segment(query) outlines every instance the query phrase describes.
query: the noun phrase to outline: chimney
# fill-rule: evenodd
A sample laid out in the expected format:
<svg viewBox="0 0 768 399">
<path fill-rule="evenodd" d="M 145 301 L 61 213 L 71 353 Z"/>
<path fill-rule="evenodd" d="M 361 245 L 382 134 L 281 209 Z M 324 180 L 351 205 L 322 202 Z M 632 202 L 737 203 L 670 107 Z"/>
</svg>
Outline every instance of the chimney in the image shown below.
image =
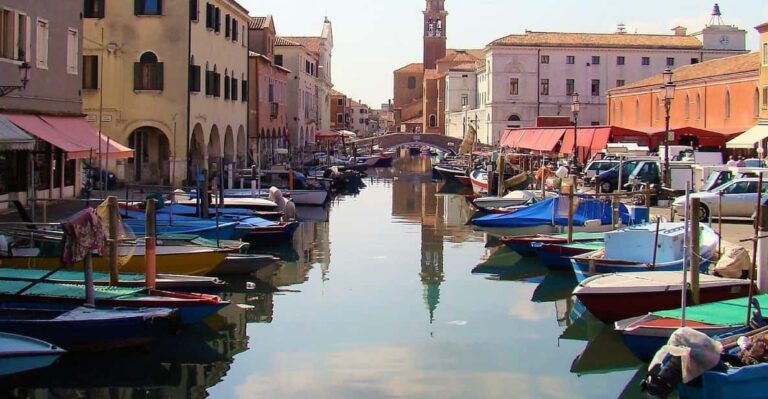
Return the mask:
<svg viewBox="0 0 768 399">
<path fill-rule="evenodd" d="M 682 26 L 678 26 L 672 29 L 672 32 L 673 30 L 675 36 L 686 36 L 687 34 L 687 28 Z"/>
</svg>

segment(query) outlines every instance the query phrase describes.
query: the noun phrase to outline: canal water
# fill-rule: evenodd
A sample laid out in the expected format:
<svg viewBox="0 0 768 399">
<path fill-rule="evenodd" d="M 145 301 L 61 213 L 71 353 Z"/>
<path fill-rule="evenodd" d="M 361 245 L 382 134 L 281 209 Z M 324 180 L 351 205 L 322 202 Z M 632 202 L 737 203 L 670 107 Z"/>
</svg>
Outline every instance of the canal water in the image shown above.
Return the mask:
<svg viewBox="0 0 768 399">
<path fill-rule="evenodd" d="M 256 278 L 231 279 L 225 298 L 236 303 L 198 327 L 144 349 L 89 356 L 66 355 L 53 367 L 4 383 L 7 394 L 20 398 L 373 398 L 639 398 L 637 377 L 643 366 L 627 352 L 611 328 L 580 312 L 569 295 L 576 283 L 572 273 L 550 273 L 534 260 L 520 257 L 466 224 L 473 212 L 455 188 L 432 180 L 430 159 L 425 157 L 398 158 L 393 168 L 370 171 L 361 192 L 337 197 L 328 209 L 300 209 L 304 217 L 314 221 L 304 223 L 291 246 L 257 248 L 284 258 L 279 268 L 264 271 Z"/>
</svg>

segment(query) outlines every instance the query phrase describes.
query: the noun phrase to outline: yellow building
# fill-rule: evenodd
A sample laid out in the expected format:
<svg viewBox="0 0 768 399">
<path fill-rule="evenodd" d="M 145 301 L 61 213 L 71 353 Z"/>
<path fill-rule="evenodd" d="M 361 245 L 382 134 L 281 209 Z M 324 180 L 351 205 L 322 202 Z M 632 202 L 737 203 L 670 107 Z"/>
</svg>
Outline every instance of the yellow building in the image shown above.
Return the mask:
<svg viewBox="0 0 768 399">
<path fill-rule="evenodd" d="M 760 104 L 759 119 L 767 123 L 768 123 L 768 21 L 756 27 L 759 33 L 759 48 L 761 60 L 760 76 L 758 84 L 761 92 L 760 97 Z"/>
<path fill-rule="evenodd" d="M 179 184 L 191 178 L 194 170 L 207 168 L 212 171 L 221 171 L 231 164 L 234 168 L 247 166 L 247 73 L 248 59 L 247 36 L 248 11 L 234 0 L 130 0 L 108 3 L 104 0 L 93 0 L 94 6 L 84 13 L 83 76 L 83 108 L 90 122 L 111 138 L 136 150 L 136 156 L 115 169 L 126 181 L 150 184 Z"/>
</svg>

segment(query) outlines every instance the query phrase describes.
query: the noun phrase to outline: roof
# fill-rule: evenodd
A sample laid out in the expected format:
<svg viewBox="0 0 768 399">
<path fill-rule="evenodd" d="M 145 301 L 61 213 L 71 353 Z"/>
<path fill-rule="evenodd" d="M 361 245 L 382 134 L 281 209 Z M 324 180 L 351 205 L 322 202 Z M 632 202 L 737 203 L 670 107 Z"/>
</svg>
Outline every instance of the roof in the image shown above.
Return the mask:
<svg viewBox="0 0 768 399">
<path fill-rule="evenodd" d="M 485 65 L 483 63 L 471 62 L 467 62 L 469 63 L 465 63 L 453 66 L 449 68 L 449 71 L 468 72 L 473 72 L 477 70 L 479 66 Z"/>
<path fill-rule="evenodd" d="M 395 72 L 410 73 L 423 73 L 424 71 L 424 65 L 421 63 L 412 63 L 395 70 Z"/>
<path fill-rule="evenodd" d="M 268 16 L 254 17 L 249 21 L 249 29 L 253 29 L 260 30 L 270 27 L 272 27 L 274 23 L 272 15 L 266 15 Z"/>
<path fill-rule="evenodd" d="M 752 72 L 759 73 L 760 65 L 760 56 L 758 52 L 745 54 L 705 61 L 697 64 L 686 65 L 674 69 L 673 79 L 676 83 L 693 80 L 746 72 Z M 662 74 L 658 74 L 636 82 L 634 82 L 609 91 L 614 92 L 618 92 L 636 88 L 651 86 L 660 86 L 664 83 Z"/>
<path fill-rule="evenodd" d="M 450 62 L 454 63 L 456 62 L 465 63 L 470 62 L 474 62 L 484 58 L 484 56 L 478 57 L 474 54 L 467 50 L 453 50 L 444 57 L 438 60 L 437 59 L 437 63 Z"/>
<path fill-rule="evenodd" d="M 280 65 L 275 64 L 273 60 L 266 56 L 262 54 L 253 51 L 249 51 L 249 58 L 258 58 L 262 59 L 271 64 L 272 67 L 278 70 L 280 70 L 287 73 L 291 73 L 292 72 L 288 69 Z"/>
<path fill-rule="evenodd" d="M 491 42 L 489 46 L 555 47 L 564 47 L 641 48 L 645 49 L 652 48 L 679 49 L 702 49 L 703 45 L 696 37 L 690 36 L 660 35 L 647 34 L 591 33 L 538 32 L 526 31 L 524 35 L 514 34 L 506 36 Z"/>
<path fill-rule="evenodd" d="M 429 69 L 425 71 L 424 76 L 425 79 L 438 79 L 443 78 L 444 74 L 435 69 Z"/>
<path fill-rule="evenodd" d="M 423 122 L 423 118 L 422 116 L 418 116 L 409 120 L 401 122 L 403 124 L 422 124 Z"/>
<path fill-rule="evenodd" d="M 343 93 L 342 93 L 335 89 L 331 89 L 330 94 L 332 96 L 347 96 Z"/>
<path fill-rule="evenodd" d="M 320 45 L 323 38 L 317 37 L 313 37 L 291 36 L 286 36 L 282 38 L 295 43 L 303 46 L 312 52 L 318 53 L 320 49 Z"/>
<path fill-rule="evenodd" d="M 483 49 L 448 49 L 446 55 L 446 56 L 450 56 L 454 53 L 462 52 L 468 54 L 473 57 L 477 59 L 484 59 L 485 57 L 485 50 Z"/>
<path fill-rule="evenodd" d="M 275 40 L 275 46 L 300 46 L 302 45 L 296 42 L 280 36 L 277 36 Z"/>
</svg>

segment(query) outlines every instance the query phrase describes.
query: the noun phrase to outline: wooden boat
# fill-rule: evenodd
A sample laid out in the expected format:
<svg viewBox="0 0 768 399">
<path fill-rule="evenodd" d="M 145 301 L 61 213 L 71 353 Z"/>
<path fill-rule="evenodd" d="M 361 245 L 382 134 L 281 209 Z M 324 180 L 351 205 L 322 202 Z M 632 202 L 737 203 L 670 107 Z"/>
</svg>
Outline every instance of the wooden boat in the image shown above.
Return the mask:
<svg viewBox="0 0 768 399">
<path fill-rule="evenodd" d="M 554 269 L 560 269 L 569 270 L 572 268 L 570 258 L 582 254 L 598 250 L 604 247 L 604 242 L 600 240 L 598 241 L 585 241 L 570 243 L 557 243 L 557 244 L 537 242 L 532 242 L 531 247 L 535 255 L 539 257 L 543 264 L 549 268 Z"/>
<path fill-rule="evenodd" d="M 238 232 L 236 228 L 239 223 L 235 222 L 222 220 L 217 224 L 215 220 L 205 220 L 199 219 L 194 221 L 190 221 L 174 220 L 172 223 L 168 221 L 158 221 L 156 225 L 156 231 L 158 235 L 175 234 L 183 234 L 196 235 L 200 237 L 214 240 L 218 237 L 222 239 L 231 240 L 242 238 L 237 236 Z M 136 236 L 146 236 L 146 221 L 143 219 L 122 219 L 123 225 Z"/>
<path fill-rule="evenodd" d="M 505 236 L 500 239 L 507 247 L 522 255 L 535 255 L 530 243 L 537 242 L 547 244 L 562 244 L 568 241 L 568 234 L 531 234 L 533 235 L 509 236 Z M 573 234 L 573 242 L 581 242 L 601 240 L 604 234 L 600 232 L 596 233 L 592 232 L 579 232 Z"/>
<path fill-rule="evenodd" d="M 485 170 L 477 169 L 473 169 L 469 174 L 469 176 L 473 190 L 474 194 L 487 194 L 489 191 L 489 187 L 488 174 Z"/>
<path fill-rule="evenodd" d="M 157 246 L 198 246 L 210 248 L 230 249 L 233 253 L 247 253 L 250 246 L 249 244 L 240 240 L 209 239 L 189 234 L 166 234 L 157 236 Z"/>
<path fill-rule="evenodd" d="M 620 334 L 625 344 L 640 360 L 649 361 L 659 349 L 666 344 L 671 334 L 681 326 L 681 308 L 659 311 L 642 316 L 622 320 L 615 322 L 615 328 Z M 693 328 L 712 337 L 749 329 L 744 326 L 747 310 L 747 298 L 744 297 L 686 307 L 686 319 L 685 326 Z M 768 295 L 756 295 L 755 297 L 762 304 L 768 303 Z"/>
<path fill-rule="evenodd" d="M 230 254 L 232 250 L 188 246 L 156 246 L 156 269 L 158 273 L 171 274 L 180 274 L 196 276 L 203 276 L 210 273 Z M 27 251 L 18 251 L 15 247 L 12 251 L 13 256 L 0 258 L 0 266 L 7 267 L 41 269 L 51 270 L 60 266 L 61 261 L 59 256 L 38 256 L 40 251 L 33 247 Z M 120 268 L 120 272 L 143 273 L 146 269 L 145 250 L 144 246 L 138 245 L 134 247 L 119 247 L 119 254 L 124 262 Z M 109 262 L 108 257 L 94 256 L 93 261 L 94 271 L 109 272 Z M 75 263 L 75 269 L 82 270 L 82 262 Z"/>
<path fill-rule="evenodd" d="M 525 172 L 522 172 L 505 180 L 504 183 L 506 189 L 510 191 L 523 190 L 527 189 L 529 187 L 531 178 L 529 173 Z"/>
<path fill-rule="evenodd" d="M 284 222 L 270 226 L 258 226 L 242 227 L 247 230 L 242 240 L 252 243 L 256 243 L 266 241 L 274 242 L 277 241 L 290 241 L 293 239 L 293 235 L 301 223 L 296 221 L 289 222 Z"/>
<path fill-rule="evenodd" d="M 219 265 L 210 273 L 213 275 L 241 275 L 254 273 L 280 261 L 280 258 L 266 254 L 231 254 Z"/>
<path fill-rule="evenodd" d="M 6 376 L 49 366 L 61 356 L 66 351 L 47 342 L 34 338 L 21 335 L 0 332 L 0 376 Z"/>
<path fill-rule="evenodd" d="M 230 303 L 214 295 L 172 292 L 153 289 L 110 287 L 96 286 L 95 291 L 95 306 L 104 307 L 154 308 L 165 308 L 178 309 L 180 322 L 185 325 L 196 324 Z M 24 281 L 0 281 L 0 302 L 7 307 L 53 309 L 67 310 L 75 308 L 85 301 L 85 284 L 62 284 L 43 282 L 34 284 Z"/>
<path fill-rule="evenodd" d="M 285 189 L 284 191 L 285 197 L 290 198 L 296 205 L 309 206 L 322 206 L 328 201 L 329 197 L 328 191 L 323 189 L 319 190 L 295 190 Z M 253 191 L 249 189 L 230 189 L 224 190 L 225 203 L 234 198 L 266 198 L 269 193 L 268 187 L 267 189 L 256 190 L 255 197 Z"/>
<path fill-rule="evenodd" d="M 70 351 L 82 351 L 105 350 L 146 344 L 158 336 L 169 334 L 175 330 L 176 310 L 162 308 L 146 309 L 106 309 L 78 306 L 65 310 L 44 308 L 14 307 L 9 303 L 0 309 L 0 330 L 8 332 L 32 337 L 46 341 Z"/>
<path fill-rule="evenodd" d="M 433 166 L 433 168 L 441 178 L 447 181 L 452 180 L 458 180 L 458 177 L 462 176 L 466 177 L 466 171 L 467 167 L 466 165 L 458 164 L 441 163 Z"/>
<path fill-rule="evenodd" d="M 657 251 L 653 250 L 656 232 L 656 224 L 647 224 L 632 226 L 605 233 L 605 249 L 578 255 L 571 258 L 572 266 L 579 282 L 594 274 L 625 272 L 637 272 L 655 270 L 667 271 L 682 270 L 684 253 L 683 246 L 683 236 L 685 228 L 683 223 L 661 223 L 659 229 Z M 699 253 L 702 259 L 700 266 L 702 272 L 706 271 L 710 263 L 709 261 L 717 249 L 718 242 L 717 235 L 712 229 L 705 225 L 701 225 L 701 233 Z M 654 260 L 654 251 L 656 255 Z"/>
<path fill-rule="evenodd" d="M 604 274 L 593 276 L 583 281 L 572 292 L 590 312 L 604 322 L 608 323 L 661 310 L 673 309 L 680 306 L 681 291 L 681 273 L 676 271 L 656 271 L 648 272 Z M 748 280 L 723 278 L 707 275 L 700 275 L 700 303 L 708 303 L 741 297 L 748 295 L 750 282 Z"/>
<path fill-rule="evenodd" d="M 220 204 L 217 197 L 213 197 L 209 208 L 214 208 L 218 205 L 222 208 L 236 208 L 247 209 L 253 211 L 275 211 L 278 205 L 273 202 L 265 199 L 245 197 L 239 198 L 225 198 L 224 202 Z M 197 204 L 195 199 L 178 199 L 177 203 L 181 205 L 196 206 Z"/>
<path fill-rule="evenodd" d="M 214 277 L 190 276 L 166 274 L 156 274 L 155 287 L 161 290 L 183 292 L 212 293 L 220 292 L 228 283 Z M 47 270 L 0 268 L 0 281 L 18 281 L 31 282 L 40 281 L 43 276 L 49 272 Z M 77 271 L 59 270 L 44 280 L 48 282 L 62 284 L 74 284 L 78 285 L 84 283 L 84 276 L 82 272 Z M 118 287 L 135 288 L 143 288 L 145 284 L 145 275 L 134 273 L 120 273 Z M 102 272 L 94 272 L 94 285 L 99 286 L 110 286 L 109 274 Z"/>
<path fill-rule="evenodd" d="M 380 167 L 382 168 L 391 167 L 394 160 L 394 156 L 382 154 L 381 153 L 371 157 L 365 161 L 366 167 Z"/>
<path fill-rule="evenodd" d="M 507 194 L 502 197 L 494 196 L 481 197 L 475 198 L 470 201 L 478 210 L 487 212 L 497 208 L 504 208 L 514 206 L 528 205 L 537 202 L 536 193 L 532 191 L 524 190 L 516 190 Z"/>
</svg>

